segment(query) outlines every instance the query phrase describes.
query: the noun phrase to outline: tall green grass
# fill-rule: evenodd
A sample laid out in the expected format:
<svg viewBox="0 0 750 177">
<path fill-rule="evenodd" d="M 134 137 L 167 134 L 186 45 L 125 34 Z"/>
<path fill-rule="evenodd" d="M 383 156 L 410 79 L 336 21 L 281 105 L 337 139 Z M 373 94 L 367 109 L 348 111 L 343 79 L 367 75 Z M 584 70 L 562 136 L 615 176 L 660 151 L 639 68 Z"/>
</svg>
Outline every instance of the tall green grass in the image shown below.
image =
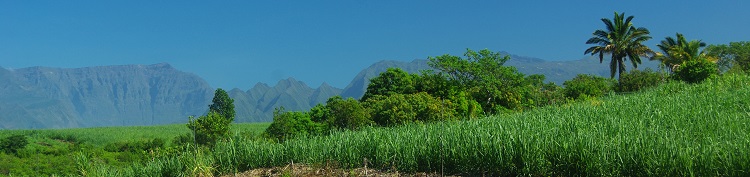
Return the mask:
<svg viewBox="0 0 750 177">
<path fill-rule="evenodd" d="M 344 167 L 360 167 L 367 163 L 370 168 L 394 169 L 404 172 L 438 172 L 444 169 L 447 174 L 503 176 L 531 175 L 556 176 L 750 176 L 750 77 L 746 75 L 727 75 L 719 78 L 710 79 L 699 85 L 692 85 L 681 83 L 669 83 L 641 93 L 588 100 L 570 105 L 542 108 L 522 113 L 475 120 L 436 123 L 424 125 L 416 124 L 393 128 L 371 128 L 354 132 L 350 131 L 335 133 L 329 136 L 292 139 L 280 144 L 260 141 L 235 141 L 219 143 L 212 153 L 199 157 L 206 163 L 211 162 L 211 169 L 215 174 L 231 173 L 262 167 L 280 166 L 292 163 L 322 164 L 334 163 Z M 147 169 L 163 172 L 173 169 L 174 173 L 158 173 L 167 176 L 185 174 L 185 169 L 196 169 L 186 163 L 191 155 L 187 153 L 170 159 L 159 159 L 143 165 L 143 168 L 109 169 L 124 174 L 137 174 L 138 170 Z"/>
</svg>

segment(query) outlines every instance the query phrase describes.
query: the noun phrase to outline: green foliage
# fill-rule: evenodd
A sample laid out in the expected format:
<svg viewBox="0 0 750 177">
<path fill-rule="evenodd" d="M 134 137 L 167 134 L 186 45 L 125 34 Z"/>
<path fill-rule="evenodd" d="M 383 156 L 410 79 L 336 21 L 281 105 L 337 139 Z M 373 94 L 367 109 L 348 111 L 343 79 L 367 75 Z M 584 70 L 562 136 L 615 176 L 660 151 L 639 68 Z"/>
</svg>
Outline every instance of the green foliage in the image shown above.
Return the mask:
<svg viewBox="0 0 750 177">
<path fill-rule="evenodd" d="M 161 148 L 165 147 L 165 140 L 158 138 L 150 140 L 132 141 L 123 141 L 110 144 L 104 146 L 104 150 L 111 152 L 133 152 L 152 151 Z"/>
<path fill-rule="evenodd" d="M 706 48 L 707 55 L 719 58 L 718 64 L 722 71 L 726 71 L 733 67 L 736 70 L 742 71 L 746 73 L 750 73 L 750 41 L 742 41 L 740 42 L 732 42 L 728 45 L 724 44 L 718 45 L 711 45 Z"/>
<path fill-rule="evenodd" d="M 326 122 L 333 127 L 353 130 L 365 126 L 370 125 L 372 121 L 370 117 L 369 110 L 363 106 L 360 102 L 352 98 L 343 99 L 340 96 L 330 97 L 326 104 L 328 110 L 328 114 Z"/>
<path fill-rule="evenodd" d="M 414 122 L 428 122 L 442 120 L 448 120 L 455 119 L 456 111 L 454 104 L 449 101 L 447 103 L 442 100 L 435 98 L 424 92 L 420 92 L 415 94 L 394 94 L 387 96 L 377 96 L 373 97 L 367 101 L 366 105 L 372 110 L 371 115 L 374 122 L 382 126 L 392 126 L 401 125 Z"/>
<path fill-rule="evenodd" d="M 564 92 L 567 97 L 575 99 L 578 99 L 590 96 L 593 97 L 600 97 L 608 93 L 612 90 L 613 86 L 613 80 L 597 76 L 585 74 L 579 74 L 574 78 L 570 80 L 563 83 L 564 87 Z"/>
<path fill-rule="evenodd" d="M 637 68 L 637 65 L 641 63 L 641 57 L 650 57 L 655 53 L 649 48 L 643 44 L 647 40 L 651 39 L 649 30 L 642 27 L 636 28 L 631 21 L 635 17 L 631 16 L 625 17 L 624 13 L 619 14 L 615 11 L 614 16 L 614 21 L 606 18 L 601 19 L 606 26 L 605 30 L 597 30 L 592 33 L 593 37 L 587 40 L 585 44 L 591 44 L 596 45 L 587 49 L 584 53 L 594 55 L 598 54 L 601 62 L 603 62 L 604 55 L 607 54 L 611 55 L 610 68 L 611 74 L 611 78 L 614 78 L 616 72 L 619 72 L 619 78 L 621 79 L 622 75 L 626 70 L 625 57 L 629 58 L 634 68 Z"/>
<path fill-rule="evenodd" d="M 272 124 L 266 129 L 265 133 L 272 138 L 281 141 L 300 136 L 305 137 L 311 135 L 320 135 L 324 133 L 325 129 L 324 124 L 312 121 L 310 114 L 302 112 L 285 112 L 283 107 L 277 108 L 274 112 L 274 120 Z"/>
<path fill-rule="evenodd" d="M 665 74 L 651 70 L 652 69 L 648 68 L 642 71 L 640 70 L 631 70 L 630 72 L 624 73 L 620 81 L 614 89 L 618 92 L 633 92 L 641 90 L 645 88 L 653 87 L 665 82 L 666 78 Z"/>
<path fill-rule="evenodd" d="M 702 58 L 698 59 L 686 61 L 679 67 L 675 71 L 674 76 L 677 80 L 681 80 L 690 83 L 697 83 L 702 81 L 713 75 L 718 74 L 718 66 L 714 63 Z"/>
<path fill-rule="evenodd" d="M 223 89 L 219 88 L 215 91 L 215 94 L 212 100 L 212 104 L 210 105 L 209 106 L 209 112 L 215 112 L 219 115 L 229 120 L 228 122 L 230 123 L 234 121 L 235 116 L 234 103 L 233 105 L 234 100 L 228 96 L 228 94 Z"/>
<path fill-rule="evenodd" d="M 218 113 L 211 111 L 207 115 L 201 116 L 195 120 L 191 115 L 189 123 L 187 125 L 188 129 L 194 130 L 194 134 L 196 143 L 203 145 L 212 146 L 218 141 L 225 138 L 229 135 L 229 131 L 231 123 L 231 121 L 222 116 Z"/>
<path fill-rule="evenodd" d="M 412 76 L 415 83 L 415 92 L 425 92 L 435 97 L 442 98 L 447 98 L 451 97 L 455 95 L 459 92 L 459 86 L 456 80 L 451 80 L 443 73 L 434 73 L 433 70 L 423 70 L 420 75 L 416 76 Z"/>
<path fill-rule="evenodd" d="M 682 34 L 678 33 L 676 35 L 677 39 L 670 37 L 666 37 L 658 46 L 662 53 L 656 53 L 654 57 L 650 58 L 653 60 L 658 60 L 662 62 L 662 65 L 667 67 L 671 71 L 677 66 L 681 64 L 686 61 L 697 59 L 703 55 L 703 51 L 699 49 L 707 45 L 699 40 L 687 41 L 685 37 Z"/>
<path fill-rule="evenodd" d="M 408 94 L 414 92 L 414 84 L 412 80 L 412 76 L 408 73 L 399 68 L 388 68 L 386 72 L 382 72 L 378 76 L 371 79 L 369 84 L 364 95 L 361 99 L 362 102 L 376 95 L 388 96 L 394 94 Z"/>
<path fill-rule="evenodd" d="M 515 109 L 522 109 L 520 94 L 516 88 L 522 85 L 525 76 L 513 67 L 507 67 L 502 65 L 511 58 L 508 56 L 503 56 L 498 52 L 493 52 L 484 48 L 478 52 L 468 49 L 464 55 L 467 58 L 462 58 L 458 56 L 446 55 L 435 57 L 430 57 L 429 65 L 443 72 L 448 79 L 459 89 L 467 91 L 476 101 L 482 105 L 483 110 L 492 113 L 499 112 L 496 110 Z"/>
<path fill-rule="evenodd" d="M 27 146 L 28 145 L 28 141 L 26 136 L 22 135 L 14 135 L 2 139 L 1 141 L 0 139 L 0 150 L 7 153 L 15 154 L 21 149 Z"/>
<path fill-rule="evenodd" d="M 467 92 L 462 91 L 449 96 L 447 102 L 451 103 L 454 110 L 446 110 L 446 112 L 451 112 L 455 111 L 456 117 L 461 118 L 473 119 L 483 115 L 484 111 L 482 110 L 482 106 L 475 100 L 473 100 Z M 452 107 L 447 107 L 450 108 Z"/>
<path fill-rule="evenodd" d="M 229 136 L 229 131 L 231 123 L 234 121 L 235 113 L 233 101 L 223 89 L 219 88 L 215 92 L 211 105 L 209 105 L 209 111 L 208 115 L 201 116 L 196 119 L 192 116 L 189 117 L 189 121 L 187 127 L 194 131 L 195 141 L 201 145 L 213 146 L 216 142 Z"/>
</svg>

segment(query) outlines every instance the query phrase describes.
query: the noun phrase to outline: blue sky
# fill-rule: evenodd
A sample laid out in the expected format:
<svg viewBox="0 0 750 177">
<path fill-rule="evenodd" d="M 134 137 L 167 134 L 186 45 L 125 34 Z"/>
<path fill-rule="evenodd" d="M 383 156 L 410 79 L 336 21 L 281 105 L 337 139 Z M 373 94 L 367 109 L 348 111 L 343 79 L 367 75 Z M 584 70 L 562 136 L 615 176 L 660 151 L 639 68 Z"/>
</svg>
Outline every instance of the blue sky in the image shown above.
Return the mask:
<svg viewBox="0 0 750 177">
<path fill-rule="evenodd" d="M 594 0 L 568 1 L 89 1 L 77 0 L 73 1 L 0 1 L 0 67 L 11 68 L 41 66 L 69 68 L 108 65 L 169 63 L 178 69 L 196 74 L 207 80 L 213 87 L 250 89 L 257 81 L 274 85 L 278 80 L 293 77 L 315 88 L 324 82 L 342 88 L 361 70 L 380 60 L 396 60 L 407 61 L 445 54 L 461 55 L 466 48 L 504 51 L 518 55 L 536 57 L 548 60 L 574 60 L 584 58 L 583 52 L 588 46 L 585 42 L 594 30 L 604 28 L 601 18 L 612 18 L 614 10 L 635 16 L 634 25 L 649 28 L 654 39 L 646 43 L 654 48 L 659 41 L 678 32 L 682 33 L 689 39 L 701 39 L 710 45 L 750 40 L 750 1 L 608 1 Z"/>
</svg>

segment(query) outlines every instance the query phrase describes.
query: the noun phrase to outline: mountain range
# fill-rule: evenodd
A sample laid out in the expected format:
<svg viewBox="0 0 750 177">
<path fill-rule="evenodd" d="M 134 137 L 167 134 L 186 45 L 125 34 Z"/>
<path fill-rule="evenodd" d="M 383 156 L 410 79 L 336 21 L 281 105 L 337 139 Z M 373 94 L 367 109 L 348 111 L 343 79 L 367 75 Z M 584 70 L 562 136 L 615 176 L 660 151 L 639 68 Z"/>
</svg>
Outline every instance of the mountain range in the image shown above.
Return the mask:
<svg viewBox="0 0 750 177">
<path fill-rule="evenodd" d="M 11 70 L 0 68 L 0 129 L 27 129 L 146 125 L 184 123 L 189 115 L 204 115 L 215 91 L 206 81 L 196 75 L 178 70 L 166 63 L 149 65 L 135 65 L 101 66 L 78 68 L 65 68 L 31 67 Z M 371 78 L 391 67 L 397 67 L 411 73 L 417 73 L 421 70 L 430 69 L 427 60 L 419 59 L 410 62 L 394 61 L 389 60 L 377 62 L 364 69 L 343 89 L 333 87 L 324 82 L 315 89 L 293 78 L 281 80 L 272 87 L 262 82 L 247 90 L 236 88 L 227 91 L 230 97 L 234 99 L 237 122 L 271 122 L 274 109 L 282 106 L 289 111 L 302 111 L 324 102 L 330 97 L 338 95 L 357 98 L 362 96 Z M 544 74 L 548 81 L 559 84 L 579 74 L 609 75 L 608 67 L 592 57 L 570 61 L 547 61 L 536 58 L 519 56 L 502 53 L 512 57 L 505 65 L 515 67 L 521 72 L 527 74 Z M 656 68 L 656 62 L 645 61 L 639 68 L 646 67 Z"/>
</svg>

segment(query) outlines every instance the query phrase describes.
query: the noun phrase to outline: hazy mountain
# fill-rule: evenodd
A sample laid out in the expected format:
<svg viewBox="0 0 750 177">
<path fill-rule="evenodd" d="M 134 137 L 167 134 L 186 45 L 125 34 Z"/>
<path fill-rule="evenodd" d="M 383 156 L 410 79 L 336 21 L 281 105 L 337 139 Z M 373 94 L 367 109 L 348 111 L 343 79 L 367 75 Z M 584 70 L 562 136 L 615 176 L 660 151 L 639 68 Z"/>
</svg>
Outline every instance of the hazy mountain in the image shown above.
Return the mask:
<svg viewBox="0 0 750 177">
<path fill-rule="evenodd" d="M 0 128 L 6 129 L 27 128 L 58 128 L 127 125 L 148 125 L 184 122 L 188 115 L 202 114 L 212 95 L 212 90 L 207 83 L 196 75 L 179 71 L 167 64 L 157 64 L 153 65 L 133 65 L 92 67 L 68 69 L 40 67 L 34 67 L 12 70 L 0 69 L 0 80 L 3 84 L 0 88 Z"/>
<path fill-rule="evenodd" d="M 258 83 L 252 88 L 246 91 L 235 89 L 228 92 L 229 96 L 235 100 L 235 109 L 237 113 L 235 120 L 239 122 L 269 122 L 273 120 L 273 110 L 282 106 L 288 111 L 304 111 L 308 110 L 319 103 L 323 103 L 330 97 L 340 94 L 342 90 L 324 83 L 316 89 L 311 88 L 304 83 L 293 78 L 289 78 L 279 81 L 273 88 L 263 83 Z"/>
<path fill-rule="evenodd" d="M 148 125 L 186 122 L 189 115 L 204 115 L 215 91 L 203 79 L 193 74 L 180 71 L 167 64 L 156 64 L 152 65 L 136 65 L 104 66 L 66 69 L 58 68 L 34 67 L 10 70 L 0 68 L 0 129 L 57 128 L 104 126 Z M 283 106 L 288 111 L 305 111 L 335 95 L 359 98 L 364 94 L 370 78 L 375 77 L 390 67 L 397 67 L 411 73 L 417 73 L 421 70 L 430 69 L 426 60 L 418 59 L 410 62 L 394 61 L 380 61 L 361 71 L 344 90 L 323 83 L 315 89 L 293 78 L 281 80 L 272 87 L 262 82 L 247 90 L 237 89 L 228 90 L 228 94 L 235 99 L 236 122 L 271 122 L 274 109 Z M 560 84 L 581 73 L 609 76 L 609 71 L 606 61 L 602 64 L 592 57 L 571 61 L 546 61 L 541 59 L 511 55 L 511 60 L 506 62 L 506 66 L 515 66 L 521 72 L 527 74 L 545 74 L 548 81 Z M 645 61 L 640 68 L 657 66 L 656 62 Z"/>
</svg>

